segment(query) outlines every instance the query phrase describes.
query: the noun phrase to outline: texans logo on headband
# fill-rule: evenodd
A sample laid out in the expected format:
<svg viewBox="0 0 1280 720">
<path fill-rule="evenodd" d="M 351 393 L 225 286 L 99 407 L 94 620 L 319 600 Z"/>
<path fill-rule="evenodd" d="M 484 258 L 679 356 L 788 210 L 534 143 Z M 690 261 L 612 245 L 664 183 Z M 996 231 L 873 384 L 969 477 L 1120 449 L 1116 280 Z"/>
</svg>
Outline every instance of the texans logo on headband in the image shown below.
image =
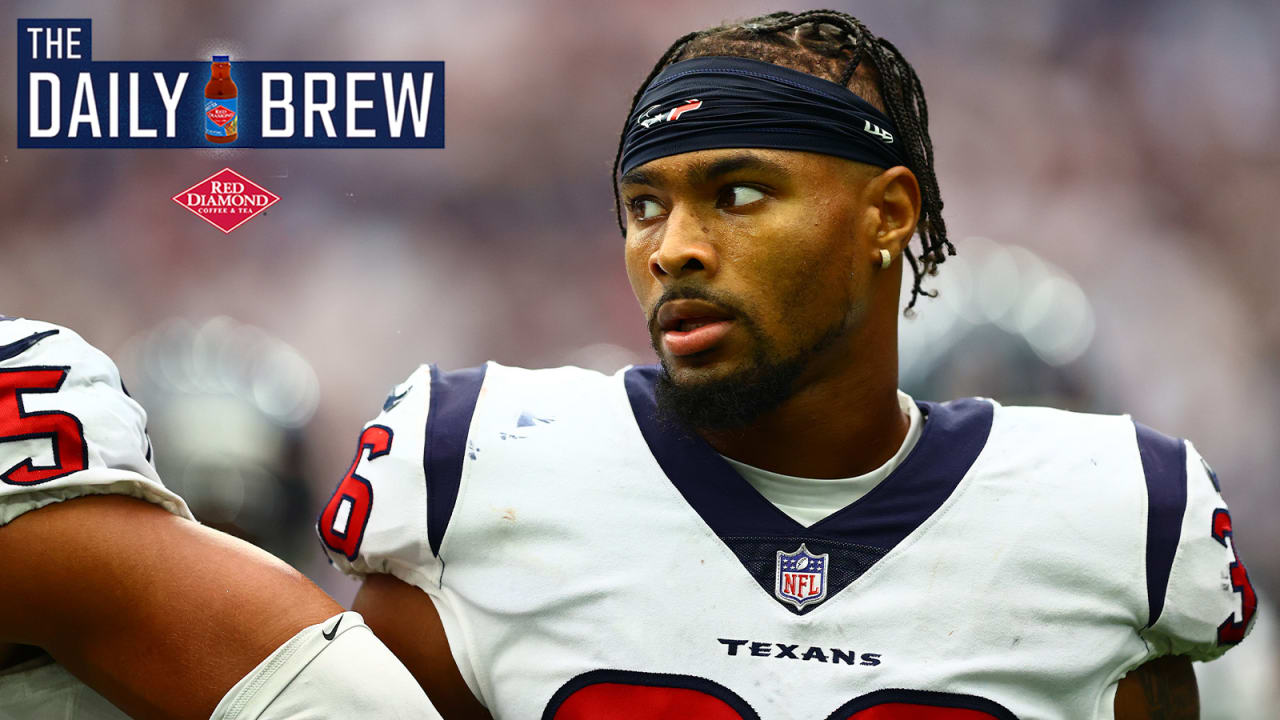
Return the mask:
<svg viewBox="0 0 1280 720">
<path fill-rule="evenodd" d="M 637 120 L 637 124 L 646 128 L 660 122 L 669 122 L 677 120 L 684 113 L 699 109 L 702 105 L 702 101 L 695 98 L 682 101 L 680 105 L 666 112 L 658 112 L 660 105 L 655 105 L 647 109 Z"/>
</svg>

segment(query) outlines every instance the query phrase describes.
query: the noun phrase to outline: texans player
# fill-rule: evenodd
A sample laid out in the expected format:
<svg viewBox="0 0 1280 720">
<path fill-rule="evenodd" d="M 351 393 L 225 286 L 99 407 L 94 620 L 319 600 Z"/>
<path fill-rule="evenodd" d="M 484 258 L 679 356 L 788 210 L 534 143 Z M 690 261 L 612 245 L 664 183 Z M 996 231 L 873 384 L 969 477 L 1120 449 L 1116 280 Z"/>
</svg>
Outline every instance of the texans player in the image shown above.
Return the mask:
<svg viewBox="0 0 1280 720">
<path fill-rule="evenodd" d="M 780 718 L 980 720 L 1023 718 L 1195 718 L 1199 712 L 1191 660 L 1212 660 L 1245 637 L 1257 606 L 1215 477 L 1191 445 L 1121 417 L 1004 406 L 987 398 L 919 403 L 897 390 L 897 316 L 903 267 L 912 270 L 911 308 L 952 248 L 946 237 L 920 81 L 898 51 L 847 14 L 821 11 L 776 14 L 683 36 L 663 55 L 633 100 L 614 165 L 628 276 L 647 319 L 661 366 L 628 368 L 610 377 L 574 368 L 525 370 L 493 364 L 449 373 L 424 365 L 399 386 L 360 436 L 355 459 L 318 521 L 331 560 L 364 581 L 354 606 L 413 673 L 449 718 Z"/>
<path fill-rule="evenodd" d="M 439 718 L 410 674 L 372 634 L 357 613 L 348 613 L 291 567 L 255 547 L 195 522 L 183 500 L 163 486 L 155 472 L 142 408 L 128 396 L 113 362 L 70 330 L 43 322 L 0 317 L 0 575 L 5 581 L 0 597 L 0 720 L 29 720 L 33 718 L 278 720 L 305 717 Z"/>
</svg>

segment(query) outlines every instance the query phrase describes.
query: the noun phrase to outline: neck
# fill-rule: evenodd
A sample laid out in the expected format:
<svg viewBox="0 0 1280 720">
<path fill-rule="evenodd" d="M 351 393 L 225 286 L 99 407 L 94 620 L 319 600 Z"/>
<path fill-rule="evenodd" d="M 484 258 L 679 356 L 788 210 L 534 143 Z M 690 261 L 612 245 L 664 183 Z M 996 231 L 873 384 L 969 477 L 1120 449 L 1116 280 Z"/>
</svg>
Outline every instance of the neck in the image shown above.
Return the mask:
<svg viewBox="0 0 1280 720">
<path fill-rule="evenodd" d="M 897 394 L 896 318 L 887 327 L 869 328 L 825 358 L 819 358 L 797 382 L 797 391 L 781 405 L 746 427 L 723 431 L 698 431 L 702 438 L 721 454 L 750 465 L 781 474 L 814 478 L 844 478 L 868 473 L 888 461 L 902 445 L 909 430 L 909 418 L 901 408 Z M 887 347 L 895 350 L 868 357 L 858 349 Z"/>
</svg>

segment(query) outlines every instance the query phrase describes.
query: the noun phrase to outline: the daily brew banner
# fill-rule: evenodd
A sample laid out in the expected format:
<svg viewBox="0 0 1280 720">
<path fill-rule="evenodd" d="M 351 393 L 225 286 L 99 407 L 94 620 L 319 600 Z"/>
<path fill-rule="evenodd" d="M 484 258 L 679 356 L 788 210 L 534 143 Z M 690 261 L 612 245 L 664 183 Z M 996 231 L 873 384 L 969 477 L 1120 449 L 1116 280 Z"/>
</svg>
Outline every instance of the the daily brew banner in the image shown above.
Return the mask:
<svg viewBox="0 0 1280 720">
<path fill-rule="evenodd" d="M 444 146 L 444 62 L 292 62 L 236 61 L 214 63 L 212 58 L 187 62 L 120 62 L 92 60 L 91 19 L 19 19 L 18 24 L 18 148 L 181 148 L 204 147 L 304 148 L 439 148 Z"/>
</svg>

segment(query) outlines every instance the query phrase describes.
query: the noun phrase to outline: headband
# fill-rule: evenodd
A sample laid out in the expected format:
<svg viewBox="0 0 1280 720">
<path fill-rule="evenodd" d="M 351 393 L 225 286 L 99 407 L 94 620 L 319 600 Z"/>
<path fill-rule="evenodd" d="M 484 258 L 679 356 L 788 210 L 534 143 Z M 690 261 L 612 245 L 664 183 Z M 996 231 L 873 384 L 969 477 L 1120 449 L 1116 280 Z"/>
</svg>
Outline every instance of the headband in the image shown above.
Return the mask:
<svg viewBox="0 0 1280 720">
<path fill-rule="evenodd" d="M 674 63 L 663 70 L 645 89 L 626 125 L 620 167 L 623 174 L 654 159 L 692 151 L 725 148 L 761 148 L 808 151 L 835 156 L 884 168 L 909 164 L 892 120 L 843 85 L 767 62 L 735 57 L 703 57 Z"/>
</svg>

